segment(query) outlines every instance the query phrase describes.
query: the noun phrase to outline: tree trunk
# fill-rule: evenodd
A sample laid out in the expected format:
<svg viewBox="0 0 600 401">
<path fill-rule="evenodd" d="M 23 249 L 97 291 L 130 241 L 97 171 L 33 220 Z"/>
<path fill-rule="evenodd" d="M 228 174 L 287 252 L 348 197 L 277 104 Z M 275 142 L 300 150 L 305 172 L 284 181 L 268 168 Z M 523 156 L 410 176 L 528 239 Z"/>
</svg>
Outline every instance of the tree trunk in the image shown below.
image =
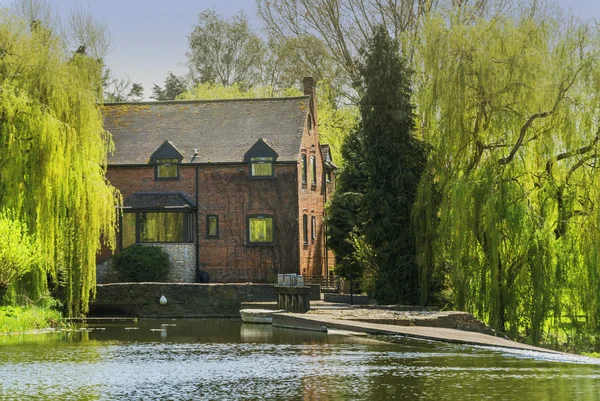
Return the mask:
<svg viewBox="0 0 600 401">
<path fill-rule="evenodd" d="M 8 285 L 4 284 L 0 284 L 0 304 L 2 304 L 2 300 L 8 289 Z"/>
</svg>

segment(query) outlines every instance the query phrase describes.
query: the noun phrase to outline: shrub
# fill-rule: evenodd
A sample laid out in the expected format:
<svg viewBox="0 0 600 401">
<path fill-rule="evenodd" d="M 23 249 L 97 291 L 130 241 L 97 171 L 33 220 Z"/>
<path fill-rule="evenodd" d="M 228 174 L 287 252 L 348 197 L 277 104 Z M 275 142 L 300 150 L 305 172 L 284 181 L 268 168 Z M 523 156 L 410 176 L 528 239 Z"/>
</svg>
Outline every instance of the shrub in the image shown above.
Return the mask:
<svg viewBox="0 0 600 401">
<path fill-rule="evenodd" d="M 125 249 L 114 258 L 114 268 L 119 274 L 121 281 L 130 282 L 150 282 L 165 281 L 170 270 L 171 266 L 168 254 L 160 247 L 135 244 Z"/>
<path fill-rule="evenodd" d="M 39 263 L 40 256 L 35 245 L 35 241 L 29 233 L 27 228 L 23 222 L 18 219 L 12 211 L 5 211 L 0 212 L 0 299 L 2 298 L 9 285 L 31 270 L 35 265 Z"/>
</svg>

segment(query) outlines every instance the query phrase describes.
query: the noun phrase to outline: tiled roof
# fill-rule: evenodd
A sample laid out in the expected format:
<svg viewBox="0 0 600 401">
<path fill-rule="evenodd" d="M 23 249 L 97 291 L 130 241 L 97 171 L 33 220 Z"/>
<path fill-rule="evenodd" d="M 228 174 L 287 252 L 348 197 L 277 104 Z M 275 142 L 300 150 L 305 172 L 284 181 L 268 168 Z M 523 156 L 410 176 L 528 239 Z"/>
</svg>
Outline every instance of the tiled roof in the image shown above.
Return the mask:
<svg viewBox="0 0 600 401">
<path fill-rule="evenodd" d="M 124 208 L 139 209 L 153 209 L 176 208 L 187 208 L 194 209 L 196 208 L 196 204 L 194 200 L 182 192 L 136 192 L 124 200 Z"/>
<path fill-rule="evenodd" d="M 171 142 L 184 156 L 182 163 L 192 163 L 243 162 L 245 153 L 261 138 L 278 154 L 278 161 L 297 161 L 303 131 L 309 107 L 309 96 L 283 98 L 216 100 L 210 101 L 182 101 L 127 103 L 110 103 L 103 106 L 105 126 L 112 135 L 116 150 L 108 159 L 109 165 L 128 164 L 147 164 L 151 155 L 167 140 Z M 198 155 L 194 157 L 194 149 L 198 148 Z"/>
</svg>

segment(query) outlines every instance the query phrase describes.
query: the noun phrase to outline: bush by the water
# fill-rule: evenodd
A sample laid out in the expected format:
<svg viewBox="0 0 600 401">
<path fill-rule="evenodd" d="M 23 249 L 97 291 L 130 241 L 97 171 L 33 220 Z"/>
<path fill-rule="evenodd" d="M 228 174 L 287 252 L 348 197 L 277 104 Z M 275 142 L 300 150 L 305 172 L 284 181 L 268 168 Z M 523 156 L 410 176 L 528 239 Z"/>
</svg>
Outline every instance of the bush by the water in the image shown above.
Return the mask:
<svg viewBox="0 0 600 401">
<path fill-rule="evenodd" d="M 119 274 L 121 281 L 134 282 L 150 282 L 165 281 L 170 270 L 171 266 L 168 255 L 164 250 L 159 247 L 136 244 L 124 249 L 114 259 L 114 268 Z"/>
<path fill-rule="evenodd" d="M 31 270 L 35 264 L 39 261 L 39 254 L 35 246 L 35 241 L 34 237 L 30 235 L 25 224 L 17 218 L 14 212 L 5 210 L 0 211 L 0 299 L 2 299 L 9 285 Z"/>
</svg>

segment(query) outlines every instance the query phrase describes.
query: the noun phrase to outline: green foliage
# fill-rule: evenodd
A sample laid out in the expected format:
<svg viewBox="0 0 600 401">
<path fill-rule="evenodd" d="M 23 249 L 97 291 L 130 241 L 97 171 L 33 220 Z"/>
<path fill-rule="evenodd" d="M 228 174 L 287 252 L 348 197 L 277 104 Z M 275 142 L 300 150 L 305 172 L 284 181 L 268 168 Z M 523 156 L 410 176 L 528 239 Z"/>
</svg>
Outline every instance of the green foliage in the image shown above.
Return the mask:
<svg viewBox="0 0 600 401">
<path fill-rule="evenodd" d="M 53 308 L 35 305 L 25 306 L 8 306 L 0 307 L 0 334 L 19 333 L 36 330 L 51 328 L 63 327 L 65 324 L 59 311 Z"/>
<path fill-rule="evenodd" d="M 154 246 L 147 246 L 139 244 L 135 244 L 125 249 L 113 258 L 115 270 L 119 273 L 120 280 L 126 282 L 157 282 L 166 281 L 168 273 L 170 272 L 171 266 L 168 254 L 162 248 Z"/>
<path fill-rule="evenodd" d="M 160 101 L 167 100 L 173 100 L 186 91 L 188 86 L 185 78 L 176 76 L 170 71 L 165 79 L 164 85 L 164 89 L 158 85 L 154 84 L 153 90 L 153 94 L 152 98 Z"/>
<path fill-rule="evenodd" d="M 326 206 L 327 242 L 328 247 L 337 255 L 337 274 L 349 279 L 351 271 L 354 278 L 360 278 L 366 269 L 355 252 L 355 243 L 351 237 L 353 232 L 358 235 L 363 222 L 363 217 L 360 212 L 360 208 L 368 179 L 366 169 L 363 143 L 359 129 L 354 129 L 346 136 L 341 148 L 341 153 L 343 164 L 336 178 L 336 190 Z"/>
<path fill-rule="evenodd" d="M 116 77 L 109 68 L 104 68 L 102 75 L 103 99 L 106 102 L 117 102 L 140 101 L 144 98 L 144 89 L 142 84 L 134 82 L 128 77 Z"/>
<path fill-rule="evenodd" d="M 545 14 L 543 9 L 532 8 L 513 15 L 502 15 L 492 19 L 466 19 L 452 13 L 429 18 L 423 28 L 421 40 L 415 44 L 415 101 L 418 106 L 418 134 L 433 147 L 425 177 L 420 184 L 414 216 L 417 223 L 421 277 L 430 277 L 435 272 L 447 273 L 456 307 L 475 313 L 496 328 L 534 343 L 557 337 L 568 326 L 578 332 L 597 330 L 600 326 L 600 260 L 597 243 L 600 224 L 600 176 L 598 169 L 600 62 L 598 55 L 600 39 L 597 29 L 575 21 L 566 22 Z"/>
<path fill-rule="evenodd" d="M 105 178 L 106 155 L 111 143 L 110 136 L 103 128 L 102 116 L 96 103 L 101 96 L 101 66 L 99 62 L 81 54 L 65 55 L 62 43 L 50 31 L 37 27 L 30 33 L 29 25 L 2 14 L 0 20 L 0 130 L 0 207 L 14 210 L 15 216 L 24 223 L 35 240 L 42 261 L 27 276 L 33 292 L 43 292 L 50 277 L 53 289 L 61 298 L 69 315 L 79 315 L 85 312 L 95 289 L 96 253 L 100 248 L 101 240 L 114 247 L 116 218 L 115 207 L 118 201 L 116 190 L 108 184 Z"/>
<path fill-rule="evenodd" d="M 190 50 L 188 54 L 190 69 L 199 82 L 214 82 L 227 86 L 237 83 L 244 83 L 251 86 L 259 82 L 260 78 L 260 68 L 265 50 L 264 44 L 260 37 L 251 30 L 247 17 L 243 11 L 235 15 L 229 20 L 224 19 L 216 13 L 214 9 L 209 9 L 200 13 L 198 17 L 198 23 L 188 38 Z"/>
<path fill-rule="evenodd" d="M 0 211 L 0 300 L 1 300 L 9 285 L 37 266 L 40 260 L 40 255 L 35 245 L 35 240 L 29 233 L 27 228 L 24 223 L 16 218 L 14 212 L 4 211 Z"/>
<path fill-rule="evenodd" d="M 418 270 L 416 260 L 415 239 L 412 229 L 411 214 L 419 182 L 427 160 L 425 146 L 413 136 L 413 107 L 411 103 L 410 74 L 406 65 L 399 55 L 397 43 L 391 39 L 385 27 L 378 25 L 365 57 L 365 63 L 361 68 L 364 86 L 364 95 L 360 101 L 361 131 L 364 149 L 364 164 L 368 178 L 361 206 L 364 222 L 361 230 L 368 244 L 372 247 L 378 266 L 376 297 L 380 303 L 418 303 Z"/>
</svg>

